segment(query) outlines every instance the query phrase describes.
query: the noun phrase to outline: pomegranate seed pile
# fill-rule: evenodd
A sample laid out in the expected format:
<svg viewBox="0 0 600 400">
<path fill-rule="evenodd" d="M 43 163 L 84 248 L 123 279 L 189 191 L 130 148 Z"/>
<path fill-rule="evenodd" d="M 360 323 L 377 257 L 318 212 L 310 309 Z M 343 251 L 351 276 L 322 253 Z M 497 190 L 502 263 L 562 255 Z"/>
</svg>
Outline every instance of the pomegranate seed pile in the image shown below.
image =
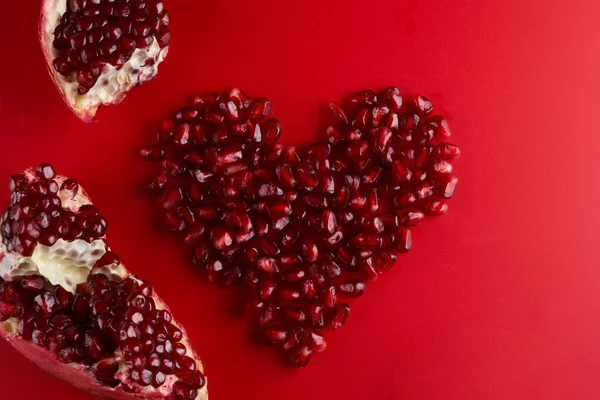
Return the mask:
<svg viewBox="0 0 600 400">
<path fill-rule="evenodd" d="M 171 37 L 169 29 L 170 19 L 162 0 L 66 0 L 68 10 L 62 15 L 60 24 L 55 28 L 53 46 L 58 55 L 53 62 L 54 70 L 66 77 L 74 76 L 78 84 L 78 93 L 82 95 L 88 92 L 96 83 L 105 65 L 111 65 L 119 69 L 130 59 L 136 49 L 144 49 L 151 45 L 155 39 L 162 49 L 169 44 Z"/>
<path fill-rule="evenodd" d="M 180 234 L 193 249 L 192 262 L 206 271 L 209 280 L 227 285 L 241 285 L 245 290 L 256 326 L 268 343 L 276 345 L 296 367 L 306 366 L 313 352 L 325 350 L 324 328 L 336 329 L 344 325 L 350 313 L 350 306 L 345 299 L 363 295 L 367 282 L 385 274 L 395 265 L 397 255 L 411 249 L 411 229 L 428 215 L 441 215 L 447 211 L 447 200 L 452 196 L 458 180 L 452 174 L 452 161 L 459 156 L 459 148 L 446 142 L 451 134 L 446 121 L 433 113 L 432 102 L 421 96 L 406 100 L 395 87 L 378 94 L 369 90 L 354 95 L 347 106 L 331 103 L 335 123 L 327 129 L 327 141 L 313 144 L 303 152 L 277 144 L 281 131 L 281 124 L 271 116 L 272 104 L 264 98 L 252 99 L 237 89 L 226 95 L 209 94 L 195 98 L 192 105 L 181 108 L 172 118 L 162 121 L 158 127 L 158 143 L 140 150 L 148 159 L 161 162 L 162 171 L 149 187 L 160 197 L 166 227 Z"/>
<path fill-rule="evenodd" d="M 55 171 L 50 164 L 41 164 L 36 169 L 36 173 L 39 179 L 30 184 L 24 174 L 12 175 L 9 184 L 11 192 L 11 206 L 2 214 L 1 225 L 2 240 L 8 251 L 13 251 L 26 256 L 31 256 L 36 243 L 41 243 L 47 246 L 52 246 L 60 239 L 70 241 L 81 239 L 90 242 L 105 235 L 107 224 L 106 219 L 98 214 L 98 210 L 92 205 L 83 205 L 76 213 L 62 208 L 59 194 L 72 199 L 77 193 L 80 187 L 74 179 L 57 180 Z"/>
</svg>

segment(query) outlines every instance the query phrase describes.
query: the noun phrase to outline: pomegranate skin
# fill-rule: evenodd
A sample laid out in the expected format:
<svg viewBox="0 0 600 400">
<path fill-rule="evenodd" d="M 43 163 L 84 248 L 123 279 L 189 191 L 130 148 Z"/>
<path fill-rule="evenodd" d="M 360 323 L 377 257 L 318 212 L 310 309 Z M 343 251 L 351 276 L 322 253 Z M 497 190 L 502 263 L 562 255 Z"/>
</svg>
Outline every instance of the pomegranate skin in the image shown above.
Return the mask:
<svg viewBox="0 0 600 400">
<path fill-rule="evenodd" d="M 195 396 L 192 400 L 204 400 L 208 398 L 207 387 L 202 362 L 189 342 L 185 328 L 174 319 L 167 305 L 149 284 L 138 279 L 127 270 L 108 246 L 105 234 L 74 240 L 65 235 L 48 246 L 39 241 L 46 234 L 65 229 L 63 216 L 69 216 L 67 226 L 71 231 L 89 223 L 85 218 L 102 219 L 84 190 L 76 181 L 56 174 L 50 164 L 42 164 L 38 167 L 12 176 L 10 181 L 11 205 L 2 215 L 2 226 L 14 220 L 13 227 L 18 228 L 20 222 L 30 225 L 38 223 L 27 220 L 34 214 L 33 221 L 40 221 L 39 213 L 50 214 L 50 221 L 36 230 L 26 230 L 6 228 L 0 233 L 0 299 L 3 306 L 0 310 L 0 336 L 26 357 L 47 372 L 81 389 L 98 396 L 119 399 L 135 398 L 181 400 L 186 398 L 176 394 L 176 385 L 187 385 L 188 380 L 182 373 L 194 373 L 195 385 L 186 392 Z M 181 366 L 169 372 L 154 372 L 158 378 L 151 385 L 134 377 L 135 364 L 144 363 L 147 355 L 158 350 L 159 345 L 167 351 L 160 359 L 171 357 L 181 361 Z M 110 313 L 115 321 L 119 318 L 123 322 L 118 333 L 125 336 L 110 338 L 110 324 L 103 328 L 96 323 Z M 128 344 L 134 342 L 144 340 L 143 357 L 137 358 L 127 354 Z M 118 368 L 108 378 L 99 368 L 105 361 Z M 57 348 L 50 336 L 57 339 L 65 335 L 69 344 Z M 40 239 L 32 245 L 15 247 L 15 243 L 31 240 L 33 234 Z M 44 201 L 58 195 L 60 205 Z M 77 358 L 77 348 L 86 353 Z M 19 307 L 8 308 L 5 304 L 15 304 Z M 83 306 L 78 299 L 84 299 L 84 303 L 90 303 Z M 128 300 L 118 302 L 119 298 Z"/>
</svg>

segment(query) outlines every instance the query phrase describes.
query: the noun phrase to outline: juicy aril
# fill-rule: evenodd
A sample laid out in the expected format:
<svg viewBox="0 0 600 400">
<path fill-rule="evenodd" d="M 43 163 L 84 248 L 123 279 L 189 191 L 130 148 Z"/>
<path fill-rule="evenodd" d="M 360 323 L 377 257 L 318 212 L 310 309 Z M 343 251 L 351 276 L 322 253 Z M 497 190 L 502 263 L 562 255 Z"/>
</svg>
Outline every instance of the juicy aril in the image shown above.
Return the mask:
<svg viewBox="0 0 600 400">
<path fill-rule="evenodd" d="M 459 156 L 459 148 L 446 142 L 451 133 L 445 119 L 434 114 L 431 102 L 423 96 L 403 98 L 397 88 L 390 88 L 378 94 L 368 90 L 352 96 L 347 107 L 331 103 L 335 121 L 327 130 L 327 139 L 301 151 L 277 144 L 282 132 L 281 124 L 272 117 L 272 104 L 265 98 L 252 99 L 237 89 L 226 95 L 210 94 L 201 96 L 158 125 L 158 143 L 142 149 L 142 155 L 161 164 L 163 169 L 149 187 L 160 197 L 165 227 L 177 233 L 192 247 L 192 263 L 205 271 L 210 281 L 244 288 L 255 325 L 266 342 L 275 345 L 296 366 L 306 366 L 313 352 L 323 351 L 326 347 L 323 330 L 344 326 L 351 310 L 346 299 L 361 296 L 365 291 L 367 283 L 387 273 L 396 263 L 397 255 L 411 249 L 411 229 L 426 217 L 444 214 L 458 182 L 453 173 L 452 161 Z"/>
<path fill-rule="evenodd" d="M 170 18 L 162 0 L 43 0 L 39 28 L 39 37 L 50 74 L 65 101 L 78 117 L 87 122 L 92 121 L 99 106 L 120 103 L 130 89 L 154 78 L 158 72 L 158 66 L 166 57 L 171 36 L 169 29 Z"/>
<path fill-rule="evenodd" d="M 173 318 L 167 306 L 154 291 L 151 285 L 131 275 L 108 246 L 105 237 L 107 222 L 98 212 L 83 189 L 75 180 L 56 175 L 54 169 L 47 163 L 10 178 L 11 204 L 2 216 L 0 250 L 0 335 L 24 355 L 47 371 L 91 393 L 119 399 L 138 398 L 178 400 L 199 400 L 207 398 L 206 384 L 201 363 L 189 343 L 184 329 Z"/>
</svg>

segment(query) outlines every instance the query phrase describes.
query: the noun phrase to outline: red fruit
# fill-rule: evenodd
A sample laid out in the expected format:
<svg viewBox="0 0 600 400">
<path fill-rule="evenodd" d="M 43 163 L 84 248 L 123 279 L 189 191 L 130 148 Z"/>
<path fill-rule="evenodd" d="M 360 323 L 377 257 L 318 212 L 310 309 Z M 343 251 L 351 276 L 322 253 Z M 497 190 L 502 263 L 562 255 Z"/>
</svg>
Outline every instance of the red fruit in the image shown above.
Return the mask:
<svg viewBox="0 0 600 400">
<path fill-rule="evenodd" d="M 104 235 L 107 225 L 82 188 L 73 180 L 57 175 L 48 163 L 11 178 L 12 204 L 4 213 L 0 225 L 9 224 L 11 229 L 2 230 L 0 240 L 0 335 L 24 355 L 54 375 L 94 394 L 120 399 L 139 398 L 133 392 L 144 392 L 144 398 L 153 399 L 175 396 L 176 386 L 187 385 L 196 396 L 193 400 L 205 400 L 207 394 L 202 364 L 190 345 L 183 327 L 175 321 L 163 300 L 155 294 L 150 285 L 139 280 L 128 272 L 115 253 L 108 251 Z M 185 377 L 176 375 L 178 370 L 166 368 L 168 362 L 194 374 Z M 124 364 L 122 374 L 116 375 L 120 357 Z M 155 354 L 159 354 L 160 370 L 154 368 Z M 82 0 L 72 0 L 74 6 Z M 37 275 L 31 275 L 31 270 L 37 270 Z M 41 234 L 32 235 L 34 229 Z"/>
<path fill-rule="evenodd" d="M 84 122 L 91 122 L 100 106 L 119 103 L 132 88 L 154 78 L 157 74 L 158 66 L 166 57 L 171 37 L 169 29 L 170 18 L 162 0 L 137 0 L 132 3 L 103 0 L 86 1 L 82 0 L 43 0 L 39 24 L 39 39 L 51 77 L 69 108 Z"/>
<path fill-rule="evenodd" d="M 192 263 L 207 270 L 208 280 L 226 285 L 241 282 L 257 328 L 266 341 L 281 349 L 293 365 L 305 366 L 313 353 L 325 349 L 324 328 L 340 328 L 349 316 L 350 306 L 340 300 L 362 295 L 366 288 L 365 281 L 372 281 L 389 272 L 396 263 L 397 254 L 408 251 L 412 244 L 411 228 L 428 216 L 444 213 L 457 185 L 452 163 L 460 154 L 458 148 L 445 142 L 451 132 L 445 119 L 432 114 L 432 103 L 423 96 L 403 99 L 398 88 L 390 88 L 380 93 L 367 90 L 353 96 L 348 104 L 330 103 L 333 121 L 326 131 L 326 139 L 303 149 L 278 144 L 283 127 L 272 115 L 272 104 L 264 98 L 254 99 L 236 88 L 226 95 L 210 94 L 196 97 L 193 102 L 159 124 L 157 143 L 143 149 L 143 155 L 163 166 L 151 187 L 162 194 L 162 214 L 175 222 L 169 226 L 192 246 Z"/>
</svg>

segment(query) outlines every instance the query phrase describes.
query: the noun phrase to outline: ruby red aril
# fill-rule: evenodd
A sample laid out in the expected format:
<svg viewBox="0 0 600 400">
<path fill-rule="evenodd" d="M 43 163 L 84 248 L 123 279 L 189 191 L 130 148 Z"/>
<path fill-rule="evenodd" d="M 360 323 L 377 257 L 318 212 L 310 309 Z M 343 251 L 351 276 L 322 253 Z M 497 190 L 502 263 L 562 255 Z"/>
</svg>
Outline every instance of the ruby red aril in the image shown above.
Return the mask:
<svg viewBox="0 0 600 400">
<path fill-rule="evenodd" d="M 87 391 L 107 397 L 183 400 L 195 393 L 194 400 L 206 400 L 206 383 L 202 367 L 181 326 L 173 318 L 165 303 L 156 294 L 151 285 L 130 274 L 121 263 L 118 256 L 108 248 L 105 235 L 108 224 L 76 181 L 58 175 L 50 164 L 45 163 L 10 178 L 11 200 L 0 221 L 3 228 L 0 239 L 0 335 L 26 356 L 45 369 Z"/>
<path fill-rule="evenodd" d="M 367 284 L 392 270 L 398 254 L 408 252 L 412 246 L 412 229 L 426 217 L 445 213 L 458 181 L 453 174 L 452 162 L 460 155 L 459 148 L 447 142 L 451 132 L 445 119 L 435 114 L 431 101 L 422 95 L 404 99 L 398 88 L 389 88 L 379 93 L 367 90 L 352 96 L 348 104 L 330 103 L 334 123 L 326 129 L 325 140 L 303 149 L 277 144 L 282 132 L 281 124 L 272 116 L 272 104 L 264 98 L 254 99 L 237 89 L 223 95 L 214 93 L 197 96 L 192 103 L 157 125 L 157 142 L 142 149 L 141 154 L 150 160 L 160 162 L 162 168 L 150 185 L 151 191 L 159 197 L 168 228 L 180 235 L 191 248 L 193 265 L 204 270 L 211 282 L 243 288 L 255 325 L 267 343 L 279 348 L 293 365 L 303 368 L 315 353 L 326 349 L 326 329 L 340 329 L 347 321 L 352 307 L 346 301 L 364 294 Z"/>
</svg>

